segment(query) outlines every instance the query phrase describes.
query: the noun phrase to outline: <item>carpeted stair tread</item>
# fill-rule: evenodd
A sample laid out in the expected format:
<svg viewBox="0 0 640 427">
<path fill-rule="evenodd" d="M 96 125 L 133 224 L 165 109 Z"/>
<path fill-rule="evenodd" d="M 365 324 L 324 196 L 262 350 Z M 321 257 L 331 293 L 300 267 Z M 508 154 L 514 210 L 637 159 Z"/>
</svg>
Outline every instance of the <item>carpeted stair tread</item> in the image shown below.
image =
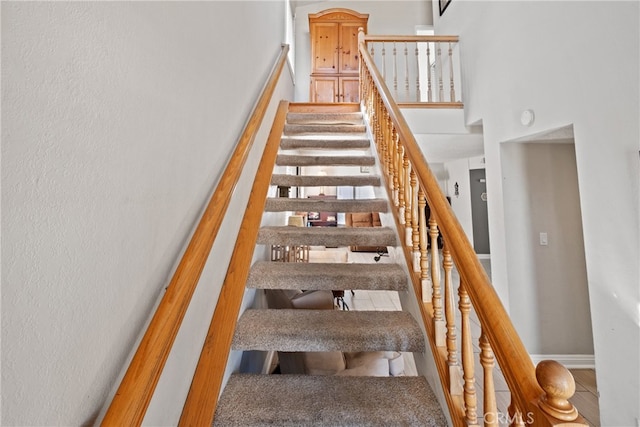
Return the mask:
<svg viewBox="0 0 640 427">
<path fill-rule="evenodd" d="M 287 211 L 318 212 L 338 212 L 342 213 L 351 212 L 388 212 L 388 202 L 384 199 L 338 199 L 286 198 L 268 198 L 265 205 L 265 212 L 283 212 Z"/>
<path fill-rule="evenodd" d="M 344 166 L 371 166 L 375 165 L 375 158 L 371 156 L 319 156 L 313 155 L 309 156 L 301 155 L 291 155 L 279 154 L 276 159 L 276 164 L 282 166 L 335 166 L 339 165 Z"/>
<path fill-rule="evenodd" d="M 290 263 L 263 261 L 258 261 L 251 268 L 247 283 L 247 288 L 268 289 L 340 290 L 390 290 L 399 291 L 407 289 L 407 277 L 405 271 L 397 264 L 386 263 L 380 264 L 348 263 Z"/>
<path fill-rule="evenodd" d="M 328 186 L 381 186 L 381 180 L 379 176 L 369 175 L 347 176 L 302 176 L 279 174 L 273 174 L 271 181 L 271 185 L 286 186 L 315 187 Z"/>
<path fill-rule="evenodd" d="M 367 351 L 394 351 L 425 352 L 425 343 L 421 330 L 414 318 L 406 311 L 352 311 L 330 310 L 274 309 L 248 309 L 240 317 L 237 323 L 232 345 L 233 350 L 286 351 L 290 352 L 303 351 L 342 351 L 346 352 Z"/>
<path fill-rule="evenodd" d="M 280 148 L 284 150 L 297 149 L 329 149 L 333 150 L 346 149 L 366 149 L 370 147 L 370 143 L 368 139 L 364 138 L 342 138 L 338 139 L 318 138 L 283 138 L 281 141 Z"/>
<path fill-rule="evenodd" d="M 242 427 L 249 426 L 403 426 L 438 427 L 446 426 L 447 422 L 435 396 L 424 377 L 370 377 L 281 375 L 232 374 L 220 398 L 215 415 L 214 426 Z"/>
<path fill-rule="evenodd" d="M 343 246 L 396 246 L 398 241 L 394 230 L 388 227 L 303 227 L 281 226 L 267 226 L 260 228 L 257 241 L 258 244 L 288 245 L 308 245 L 334 247 Z"/>
<path fill-rule="evenodd" d="M 366 132 L 366 128 L 364 124 L 336 123 L 316 123 L 312 124 L 285 124 L 284 129 L 284 135 L 303 134 L 320 134 L 343 133 L 360 133 L 364 134 Z"/>
<path fill-rule="evenodd" d="M 286 119 L 286 123 L 297 124 L 304 123 L 327 122 L 343 122 L 361 124 L 363 123 L 363 116 L 361 112 L 325 113 L 302 113 L 288 112 Z"/>
</svg>

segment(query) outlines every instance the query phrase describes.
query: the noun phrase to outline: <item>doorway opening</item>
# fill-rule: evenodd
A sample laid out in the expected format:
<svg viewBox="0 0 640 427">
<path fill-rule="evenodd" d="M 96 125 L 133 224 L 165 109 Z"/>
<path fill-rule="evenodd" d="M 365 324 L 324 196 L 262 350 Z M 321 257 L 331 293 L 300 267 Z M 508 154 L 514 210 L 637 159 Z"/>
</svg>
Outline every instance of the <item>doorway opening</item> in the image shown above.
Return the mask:
<svg viewBox="0 0 640 427">
<path fill-rule="evenodd" d="M 594 350 L 586 267 L 575 145 L 572 126 L 501 144 L 503 184 L 504 219 L 510 312 L 519 314 L 512 320 L 534 360 L 551 355 L 568 367 L 581 367 L 594 366 Z"/>
</svg>

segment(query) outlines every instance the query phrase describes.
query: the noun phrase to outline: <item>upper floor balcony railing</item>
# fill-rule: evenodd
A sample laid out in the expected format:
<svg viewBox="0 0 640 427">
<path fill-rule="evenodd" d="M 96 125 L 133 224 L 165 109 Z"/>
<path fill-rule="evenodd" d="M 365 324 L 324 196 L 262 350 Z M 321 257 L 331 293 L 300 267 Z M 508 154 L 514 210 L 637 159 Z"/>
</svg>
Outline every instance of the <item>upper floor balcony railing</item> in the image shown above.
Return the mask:
<svg viewBox="0 0 640 427">
<path fill-rule="evenodd" d="M 362 33 L 368 51 L 381 74 L 395 101 L 402 106 L 409 104 L 413 106 L 441 108 L 462 108 L 458 36 L 437 36 L 417 35 L 413 36 L 383 35 L 366 35 Z"/>
</svg>

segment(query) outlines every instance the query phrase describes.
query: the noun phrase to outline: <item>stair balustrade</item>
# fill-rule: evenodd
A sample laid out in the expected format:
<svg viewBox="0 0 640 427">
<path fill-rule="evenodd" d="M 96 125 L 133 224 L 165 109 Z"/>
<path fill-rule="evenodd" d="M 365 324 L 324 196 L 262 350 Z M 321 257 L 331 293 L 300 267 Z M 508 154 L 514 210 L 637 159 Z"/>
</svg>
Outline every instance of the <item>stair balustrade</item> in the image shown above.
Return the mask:
<svg viewBox="0 0 640 427">
<path fill-rule="evenodd" d="M 472 425 L 527 425 L 546 426 L 587 424 L 568 400 L 576 389 L 570 371 L 555 361 L 543 361 L 535 368 L 508 315 L 414 138 L 398 106 L 399 94 L 397 68 L 397 46 L 410 42 L 428 43 L 427 58 L 435 48 L 436 78 L 428 68 L 427 102 L 442 101 L 443 87 L 442 44 L 449 46 L 448 52 L 451 88 L 450 101 L 455 99 L 451 47 L 458 37 L 416 37 L 366 36 L 360 31 L 360 95 L 376 147 L 398 231 L 404 231 L 403 249 L 425 326 L 453 424 L 457 426 Z M 498 407 L 493 377 L 496 361 L 508 387 L 511 400 L 507 408 Z M 393 90 L 389 90 L 384 42 L 393 44 Z M 456 286 L 451 278 L 454 264 L 461 279 L 457 286 L 458 314 L 454 298 Z M 477 378 L 481 374 L 483 408 L 478 408 Z M 476 316 L 480 326 L 480 335 L 475 338 L 472 333 L 472 321 Z M 479 348 L 479 367 L 475 367 L 474 341 Z M 370 52 L 381 52 L 383 60 L 375 60 Z M 411 94 L 410 81 L 405 77 L 405 91 Z M 427 203 L 430 209 L 430 218 L 424 213 Z M 438 243 L 441 235 L 444 242 L 441 252 Z M 432 93 L 434 84 L 437 88 L 437 96 Z M 419 83 L 413 93 L 420 93 Z M 381 48 L 373 45 L 383 41 Z M 406 47 L 402 54 L 408 56 Z"/>
<path fill-rule="evenodd" d="M 463 108 L 460 99 L 460 82 L 458 40 L 458 36 L 439 36 L 413 35 L 409 36 L 385 35 L 365 35 L 363 31 L 359 34 L 364 40 L 371 57 L 396 102 L 404 107 Z"/>
</svg>

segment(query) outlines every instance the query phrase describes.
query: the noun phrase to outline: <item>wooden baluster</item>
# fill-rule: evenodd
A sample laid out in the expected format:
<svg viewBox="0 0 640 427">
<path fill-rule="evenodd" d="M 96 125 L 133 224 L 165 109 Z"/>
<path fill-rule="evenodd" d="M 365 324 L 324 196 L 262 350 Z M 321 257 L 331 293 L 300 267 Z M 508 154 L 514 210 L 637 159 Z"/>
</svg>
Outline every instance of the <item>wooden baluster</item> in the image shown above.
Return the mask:
<svg viewBox="0 0 640 427">
<path fill-rule="evenodd" d="M 561 364 L 552 360 L 542 360 L 536 367 L 536 378 L 540 386 L 545 393 L 539 400 L 539 406 L 542 411 L 551 416 L 560 420 L 569 422 L 577 419 L 579 414 L 577 410 L 569 400 L 575 394 L 575 382 L 573 377 L 569 370 Z"/>
<path fill-rule="evenodd" d="M 385 109 L 381 109 L 380 114 L 380 132 L 381 146 L 388 146 L 390 140 L 390 136 L 388 132 L 388 115 Z"/>
<path fill-rule="evenodd" d="M 455 102 L 455 98 L 454 77 L 453 59 L 452 50 L 452 45 L 453 44 L 449 43 L 448 55 L 449 55 L 450 80 L 450 102 Z"/>
<path fill-rule="evenodd" d="M 398 174 L 400 173 L 398 167 L 398 162 L 395 160 L 398 156 L 398 135 L 392 121 L 388 113 L 387 116 L 389 120 L 388 124 L 389 128 L 389 138 L 391 145 L 393 148 L 391 158 L 391 164 L 393 168 L 393 182 L 388 183 L 393 186 L 391 193 L 393 200 L 393 205 L 397 208 L 400 204 L 398 197 Z"/>
<path fill-rule="evenodd" d="M 471 304 L 468 293 L 465 288 L 466 284 L 461 281 L 458 291 L 459 295 L 459 309 L 461 313 L 461 329 L 462 341 L 461 345 L 464 386 L 465 419 L 468 425 L 478 425 L 477 408 L 477 398 L 475 388 L 475 372 L 473 348 L 470 321 L 470 316 Z"/>
<path fill-rule="evenodd" d="M 433 301 L 435 336 L 436 346 L 445 346 L 445 337 L 446 327 L 443 316 L 442 295 L 440 280 L 439 253 L 437 240 L 439 233 L 434 213 L 432 210 L 429 221 L 430 229 L 429 233 L 431 240 L 431 276 L 433 288 Z"/>
<path fill-rule="evenodd" d="M 403 163 L 404 153 L 404 147 L 399 141 L 399 149 L 396 157 L 394 160 L 398 170 L 398 187 L 397 192 L 398 196 L 399 208 L 398 212 L 399 216 L 399 220 L 402 225 L 406 224 L 406 214 L 405 185 L 406 185 L 404 177 L 404 167 Z"/>
<path fill-rule="evenodd" d="M 381 49 L 382 63 L 382 77 L 385 82 L 386 82 L 386 54 L 385 43 L 383 42 L 381 43 L 382 47 Z"/>
<path fill-rule="evenodd" d="M 385 157 L 380 161 L 384 162 L 384 169 L 388 177 L 392 177 L 393 171 L 387 161 L 389 154 L 388 154 L 391 149 L 393 142 L 391 137 L 387 138 L 383 138 L 384 155 Z M 382 135 L 384 133 L 383 129 L 388 128 L 386 112 L 382 104 L 382 100 L 383 99 L 379 98 L 379 105 L 381 118 L 380 127 L 380 131 Z"/>
<path fill-rule="evenodd" d="M 408 54 L 408 47 L 406 41 L 404 44 L 404 51 L 405 73 L 405 96 L 407 101 L 410 99 L 409 94 L 410 82 L 409 75 Z"/>
<path fill-rule="evenodd" d="M 381 97 L 378 97 L 377 109 L 378 111 L 378 125 L 376 129 L 379 138 L 381 142 L 382 154 L 382 159 L 384 166 L 384 170 L 386 175 L 390 179 L 392 178 L 391 173 L 391 168 L 389 164 L 389 152 L 390 148 L 389 146 L 382 136 L 382 130 L 384 126 L 384 107 L 383 102 Z"/>
<path fill-rule="evenodd" d="M 419 46 L 418 42 L 416 42 L 415 47 L 415 52 L 416 74 L 416 102 L 420 102 L 421 98 L 420 89 L 420 76 L 419 55 Z"/>
<path fill-rule="evenodd" d="M 394 41 L 393 46 L 393 80 L 394 96 L 398 97 L 397 96 L 398 77 L 397 72 L 397 53 L 396 44 Z"/>
<path fill-rule="evenodd" d="M 392 191 L 392 197 L 393 195 L 393 183 L 395 179 L 396 169 L 393 163 L 393 157 L 396 150 L 396 144 L 391 135 L 390 129 L 389 127 L 391 120 L 389 113 L 385 107 L 384 111 L 385 123 L 385 130 L 389 133 L 389 137 L 387 147 L 387 156 L 386 160 L 389 164 L 389 187 Z M 390 201 L 395 204 L 395 200 Z"/>
<path fill-rule="evenodd" d="M 493 369 L 495 365 L 495 359 L 490 344 L 486 335 L 483 330 L 479 341 L 480 351 L 480 363 L 483 368 L 484 377 L 483 388 L 483 399 L 484 405 L 483 410 L 485 427 L 498 427 L 498 414 L 493 374 Z"/>
<path fill-rule="evenodd" d="M 412 222 L 411 218 L 412 212 L 411 181 L 411 169 L 409 160 L 408 153 L 405 152 L 402 159 L 404 177 L 403 177 L 405 185 L 404 187 L 405 209 L 405 245 L 411 247 L 412 247 Z"/>
<path fill-rule="evenodd" d="M 444 293 L 444 302 L 446 325 L 447 363 L 449 370 L 449 390 L 452 395 L 463 395 L 463 381 L 457 356 L 456 318 L 452 276 L 453 261 L 446 240 L 443 247 Z"/>
<path fill-rule="evenodd" d="M 375 63 L 375 53 L 374 42 L 371 42 L 370 51 L 371 57 L 374 63 Z"/>
<path fill-rule="evenodd" d="M 418 183 L 416 175 L 412 167 L 410 174 L 411 190 L 412 197 L 411 195 L 412 203 L 411 201 L 412 210 L 411 214 L 412 242 L 413 268 L 414 272 L 420 272 L 420 259 L 419 236 L 419 219 L 418 196 Z"/>
<path fill-rule="evenodd" d="M 429 275 L 428 260 L 427 249 L 428 251 L 428 226 L 426 216 L 426 200 L 425 193 L 421 187 L 419 191 L 418 203 L 419 207 L 420 255 L 420 275 L 422 294 L 422 302 L 426 303 L 432 301 L 432 294 L 431 283 Z"/>
<path fill-rule="evenodd" d="M 431 102 L 433 101 L 432 94 L 432 85 L 431 60 L 430 56 L 431 52 L 431 43 L 427 43 L 427 102 Z"/>
<path fill-rule="evenodd" d="M 441 44 L 439 41 L 437 44 L 436 60 L 437 59 L 438 82 L 438 102 L 444 102 L 443 79 L 442 59 L 441 52 Z"/>
</svg>

